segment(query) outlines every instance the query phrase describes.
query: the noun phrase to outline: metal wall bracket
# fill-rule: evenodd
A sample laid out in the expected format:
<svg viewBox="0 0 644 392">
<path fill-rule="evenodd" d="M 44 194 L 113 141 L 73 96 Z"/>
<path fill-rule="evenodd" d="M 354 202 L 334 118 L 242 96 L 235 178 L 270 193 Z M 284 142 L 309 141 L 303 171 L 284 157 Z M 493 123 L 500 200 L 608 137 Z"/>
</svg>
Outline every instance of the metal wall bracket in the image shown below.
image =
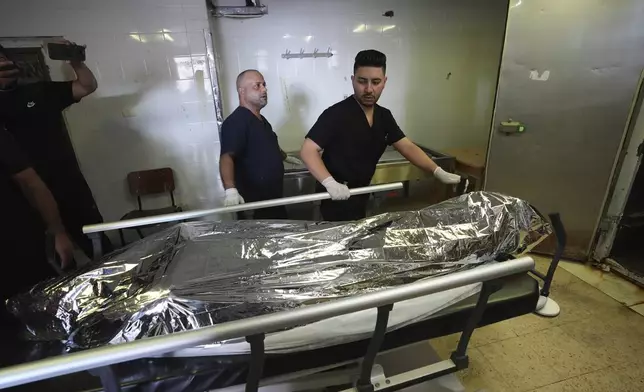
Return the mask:
<svg viewBox="0 0 644 392">
<path fill-rule="evenodd" d="M 333 56 L 333 53 L 331 52 L 331 48 L 328 48 L 326 52 L 320 52 L 317 48 L 312 52 L 304 52 L 304 49 L 302 49 L 297 53 L 293 53 L 289 50 L 286 50 L 284 54 L 280 56 L 285 59 L 297 58 L 301 59 L 308 58 L 329 58 Z"/>
<path fill-rule="evenodd" d="M 268 8 L 264 5 L 259 6 L 213 6 L 211 10 L 212 16 L 217 17 L 230 17 L 245 18 L 260 17 L 268 14 Z"/>
</svg>

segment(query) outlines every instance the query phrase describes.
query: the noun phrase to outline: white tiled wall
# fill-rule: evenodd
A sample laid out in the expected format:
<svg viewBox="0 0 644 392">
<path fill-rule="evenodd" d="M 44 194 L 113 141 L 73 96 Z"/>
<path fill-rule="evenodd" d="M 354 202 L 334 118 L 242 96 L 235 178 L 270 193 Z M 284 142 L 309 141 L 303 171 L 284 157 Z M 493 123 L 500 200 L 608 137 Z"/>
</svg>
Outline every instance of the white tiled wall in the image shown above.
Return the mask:
<svg viewBox="0 0 644 392">
<path fill-rule="evenodd" d="M 177 186 L 176 198 L 179 203 L 191 209 L 219 204 L 221 189 L 218 173 L 219 140 L 208 68 L 205 64 L 208 21 L 205 0 L 22 0 L 18 1 L 3 1 L 0 13 L 0 41 L 9 42 L 4 37 L 27 37 L 61 35 L 75 42 L 87 45 L 87 65 L 94 71 L 99 83 L 98 91 L 65 112 L 69 129 L 81 166 L 106 220 L 117 220 L 124 213 L 136 207 L 136 202 L 128 193 L 124 177 L 131 171 L 169 166 L 174 168 Z M 54 61 L 52 72 L 53 80 L 60 80 L 63 64 Z M 159 198 L 143 204 L 150 207 L 168 205 L 169 198 Z"/>
<path fill-rule="evenodd" d="M 298 150 L 305 133 L 324 109 L 351 92 L 350 78 L 355 52 L 365 48 L 377 48 L 388 54 L 388 83 L 381 103 L 391 109 L 406 133 L 419 143 L 435 148 L 458 146 L 486 146 L 503 31 L 506 0 L 445 0 L 348 0 L 267 0 L 269 15 L 256 19 L 219 19 L 211 21 L 218 47 L 225 112 L 230 113 L 237 104 L 233 83 L 239 70 L 256 67 L 265 73 L 270 89 L 269 104 L 264 113 L 279 134 L 283 149 Z M 178 202 L 190 209 L 219 204 L 222 189 L 218 176 L 219 139 L 207 64 L 205 60 L 209 25 L 205 0 L 3 0 L 0 15 L 0 38 L 60 35 L 87 46 L 87 63 L 99 80 L 99 90 L 66 112 L 66 118 L 80 164 L 106 220 L 114 220 L 135 206 L 135 200 L 128 195 L 124 177 L 131 171 L 170 166 L 176 173 Z M 280 55 L 286 50 L 325 50 L 330 47 L 335 55 L 329 59 L 283 60 Z M 62 79 L 62 64 L 53 64 L 53 79 Z M 229 5 L 242 5 L 244 0 L 226 0 Z M 151 207 L 167 203 L 164 199 L 146 204 Z M 381 16 L 386 10 L 394 10 L 394 18 Z"/>
<path fill-rule="evenodd" d="M 238 105 L 233 80 L 242 69 L 255 68 L 264 73 L 269 89 L 269 103 L 263 112 L 279 136 L 282 147 L 286 150 L 298 150 L 304 136 L 323 110 L 352 92 L 350 78 L 355 55 L 359 50 L 371 48 L 383 51 L 388 57 L 388 81 L 380 103 L 391 109 L 400 126 L 413 140 L 430 148 L 471 147 L 486 148 L 488 139 L 505 23 L 507 0 L 352 0 L 263 0 L 268 7 L 268 15 L 254 19 L 212 19 L 223 90 L 225 115 L 229 113 Z M 316 48 L 325 52 L 329 47 L 335 55 L 330 58 L 284 60 L 281 56 L 287 49 L 296 54 L 302 49 L 309 53 Z M 238 5 L 242 1 L 220 0 L 219 5 Z M 394 10 L 394 17 L 389 18 L 382 15 L 389 10 Z"/>
</svg>

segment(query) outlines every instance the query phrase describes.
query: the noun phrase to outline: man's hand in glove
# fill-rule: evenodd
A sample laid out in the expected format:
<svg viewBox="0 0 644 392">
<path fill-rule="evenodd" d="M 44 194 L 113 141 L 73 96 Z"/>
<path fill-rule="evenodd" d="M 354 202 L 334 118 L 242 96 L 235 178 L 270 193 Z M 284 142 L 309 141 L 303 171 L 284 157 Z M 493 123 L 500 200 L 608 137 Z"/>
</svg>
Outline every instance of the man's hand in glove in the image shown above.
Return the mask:
<svg viewBox="0 0 644 392">
<path fill-rule="evenodd" d="M 299 159 L 295 157 L 292 156 L 288 156 L 283 160 L 287 163 L 299 166 L 303 166 L 304 165 L 302 161 Z"/>
<path fill-rule="evenodd" d="M 345 185 L 338 183 L 333 177 L 329 177 L 323 180 L 321 184 L 325 187 L 327 191 L 331 196 L 332 200 L 345 200 L 349 199 L 350 195 L 349 188 Z"/>
<path fill-rule="evenodd" d="M 238 192 L 236 188 L 230 188 L 225 190 L 225 193 L 224 206 L 228 207 L 245 203 L 244 199 L 243 198 Z"/>
<path fill-rule="evenodd" d="M 457 184 L 460 182 L 461 178 L 460 176 L 452 173 L 447 172 L 440 167 L 437 167 L 434 171 L 434 176 L 440 181 L 445 184 Z"/>
</svg>

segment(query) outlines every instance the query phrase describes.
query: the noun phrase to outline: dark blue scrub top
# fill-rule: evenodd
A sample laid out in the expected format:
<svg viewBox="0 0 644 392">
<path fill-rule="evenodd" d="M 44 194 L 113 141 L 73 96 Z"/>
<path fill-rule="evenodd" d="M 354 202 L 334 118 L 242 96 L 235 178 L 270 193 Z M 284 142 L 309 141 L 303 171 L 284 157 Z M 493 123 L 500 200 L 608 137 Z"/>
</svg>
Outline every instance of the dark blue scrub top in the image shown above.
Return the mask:
<svg viewBox="0 0 644 392">
<path fill-rule="evenodd" d="M 392 114 L 388 109 L 376 104 L 374 108 L 373 125 L 369 125 L 364 112 L 354 97 L 350 96 L 325 110 L 320 116 L 309 132 L 306 137 L 310 139 L 323 149 L 322 159 L 327 169 L 337 182 L 346 182 L 349 187 L 357 187 L 368 186 L 375 172 L 376 166 L 387 146 L 395 143 L 404 138 L 404 134 L 397 124 Z"/>
<path fill-rule="evenodd" d="M 240 106 L 225 120 L 222 126 L 221 155 L 232 154 L 235 165 L 235 183 L 238 190 L 246 202 L 264 200 L 283 197 L 283 179 L 284 171 L 283 160 L 277 137 L 268 121 L 262 116 L 261 120 L 248 109 Z"/>
</svg>

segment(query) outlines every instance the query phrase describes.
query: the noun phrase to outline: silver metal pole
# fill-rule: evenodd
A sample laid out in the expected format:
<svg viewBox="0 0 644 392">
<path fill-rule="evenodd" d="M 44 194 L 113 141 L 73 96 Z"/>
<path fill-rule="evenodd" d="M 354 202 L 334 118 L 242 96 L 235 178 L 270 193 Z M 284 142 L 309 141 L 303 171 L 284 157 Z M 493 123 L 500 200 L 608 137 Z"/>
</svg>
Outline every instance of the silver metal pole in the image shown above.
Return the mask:
<svg viewBox="0 0 644 392">
<path fill-rule="evenodd" d="M 510 275 L 526 272 L 534 268 L 535 262 L 529 257 L 523 257 L 518 259 L 501 263 L 495 263 L 460 272 L 419 281 L 391 289 L 339 299 L 334 301 L 302 307 L 291 310 L 229 322 L 196 330 L 139 340 L 123 344 L 107 346 L 32 362 L 7 368 L 0 370 L 0 389 L 67 374 L 137 359 L 154 356 L 185 348 L 263 333 L 273 332 L 285 328 L 310 323 L 329 318 L 405 300 Z"/>
<path fill-rule="evenodd" d="M 83 234 L 94 233 L 148 225 L 178 221 L 197 218 L 220 213 L 227 213 L 265 208 L 279 206 L 302 203 L 322 200 L 331 198 L 327 192 L 313 194 L 281 198 L 256 202 L 252 202 L 228 207 L 220 207 L 211 209 L 190 211 L 120 221 L 114 222 L 82 226 Z M 401 182 L 349 189 L 352 196 L 357 195 L 395 190 L 404 188 Z"/>
</svg>

